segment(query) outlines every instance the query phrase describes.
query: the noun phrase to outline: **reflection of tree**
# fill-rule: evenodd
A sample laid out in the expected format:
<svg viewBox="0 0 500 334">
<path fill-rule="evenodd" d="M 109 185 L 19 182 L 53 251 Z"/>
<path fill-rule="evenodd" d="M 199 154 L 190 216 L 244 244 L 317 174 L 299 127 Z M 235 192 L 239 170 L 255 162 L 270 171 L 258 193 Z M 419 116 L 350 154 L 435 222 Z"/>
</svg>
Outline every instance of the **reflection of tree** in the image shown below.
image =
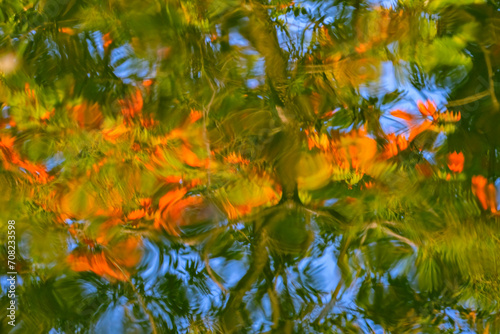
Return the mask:
<svg viewBox="0 0 500 334">
<path fill-rule="evenodd" d="M 292 333 L 355 332 L 498 332 L 498 214 L 497 191 L 498 105 L 495 88 L 498 48 L 496 39 L 497 6 L 464 1 L 401 2 L 393 8 L 378 7 L 362 1 L 283 3 L 213 1 L 168 2 L 4 2 L 0 7 L 2 46 L 0 100 L 2 104 L 0 143 L 3 222 L 15 217 L 19 228 L 20 330 L 28 333 L 63 332 L 259 332 Z M 449 111 L 440 101 L 426 100 L 408 108 L 409 90 L 449 92 Z M 394 83 L 387 83 L 386 65 L 395 71 Z M 396 83 L 399 90 L 386 89 Z"/>
</svg>

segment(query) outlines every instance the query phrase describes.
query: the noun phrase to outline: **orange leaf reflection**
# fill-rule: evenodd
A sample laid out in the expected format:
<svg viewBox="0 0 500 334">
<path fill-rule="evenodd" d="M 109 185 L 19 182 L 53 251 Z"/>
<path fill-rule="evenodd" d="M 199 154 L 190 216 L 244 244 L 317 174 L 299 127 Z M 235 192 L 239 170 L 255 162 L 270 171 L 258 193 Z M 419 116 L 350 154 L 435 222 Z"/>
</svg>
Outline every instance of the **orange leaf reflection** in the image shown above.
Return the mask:
<svg viewBox="0 0 500 334">
<path fill-rule="evenodd" d="M 496 190 L 494 184 L 488 184 L 488 180 L 483 176 L 479 175 L 477 176 L 473 176 L 471 180 L 472 182 L 472 190 L 474 194 L 478 199 L 483 209 L 486 210 L 490 209 L 492 213 L 497 213 Z"/>
<path fill-rule="evenodd" d="M 464 160 L 464 156 L 462 152 L 458 153 L 457 152 L 453 152 L 448 155 L 448 166 L 451 171 L 457 173 L 461 173 L 463 170 Z"/>
</svg>

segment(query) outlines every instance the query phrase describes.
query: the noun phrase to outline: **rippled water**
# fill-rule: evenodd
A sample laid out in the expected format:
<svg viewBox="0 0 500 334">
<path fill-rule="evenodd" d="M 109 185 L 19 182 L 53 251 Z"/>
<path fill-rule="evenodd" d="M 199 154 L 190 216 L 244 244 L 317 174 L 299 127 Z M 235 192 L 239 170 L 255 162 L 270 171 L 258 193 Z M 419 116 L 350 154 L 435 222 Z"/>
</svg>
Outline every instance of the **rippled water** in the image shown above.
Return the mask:
<svg viewBox="0 0 500 334">
<path fill-rule="evenodd" d="M 71 1 L 67 0 L 23 1 L 7 0 L 0 4 L 0 171 L 1 283 L 2 333 L 500 333 L 499 198 L 500 189 L 498 76 L 500 47 L 499 4 L 495 1 L 275 1 Z"/>
</svg>

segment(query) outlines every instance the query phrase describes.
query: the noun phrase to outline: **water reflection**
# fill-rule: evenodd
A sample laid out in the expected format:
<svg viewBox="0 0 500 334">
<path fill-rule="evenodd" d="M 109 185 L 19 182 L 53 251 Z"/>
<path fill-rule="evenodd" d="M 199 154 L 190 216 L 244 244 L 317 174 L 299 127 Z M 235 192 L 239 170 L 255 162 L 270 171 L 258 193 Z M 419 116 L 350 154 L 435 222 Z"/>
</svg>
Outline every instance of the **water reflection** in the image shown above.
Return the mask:
<svg viewBox="0 0 500 334">
<path fill-rule="evenodd" d="M 1 70 L 0 171 L 2 221 L 16 220 L 15 267 L 8 269 L 8 239 L 4 232 L 1 302 L 5 310 L 10 302 L 6 272 L 17 271 L 17 326 L 1 320 L 2 333 L 353 333 L 461 332 L 498 333 L 498 305 L 498 158 L 497 43 L 495 37 L 498 5 L 466 1 L 394 2 L 354 1 L 232 2 L 216 1 L 82 3 L 63 1 L 21 5 L 12 0 L 0 5 Z"/>
</svg>

